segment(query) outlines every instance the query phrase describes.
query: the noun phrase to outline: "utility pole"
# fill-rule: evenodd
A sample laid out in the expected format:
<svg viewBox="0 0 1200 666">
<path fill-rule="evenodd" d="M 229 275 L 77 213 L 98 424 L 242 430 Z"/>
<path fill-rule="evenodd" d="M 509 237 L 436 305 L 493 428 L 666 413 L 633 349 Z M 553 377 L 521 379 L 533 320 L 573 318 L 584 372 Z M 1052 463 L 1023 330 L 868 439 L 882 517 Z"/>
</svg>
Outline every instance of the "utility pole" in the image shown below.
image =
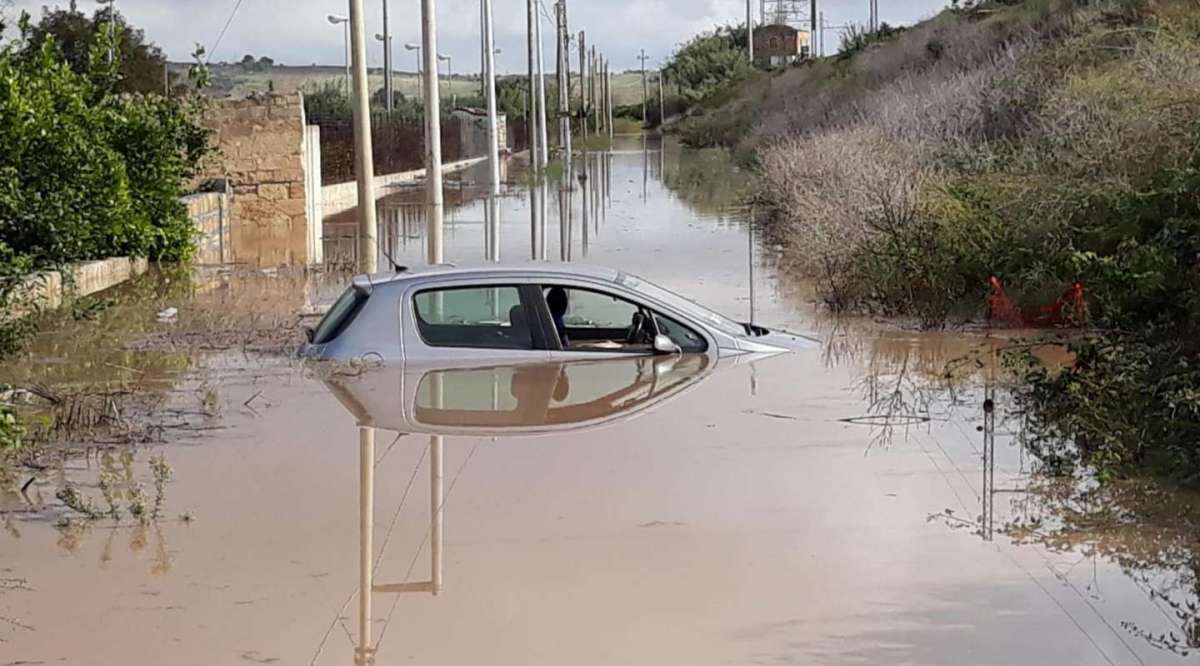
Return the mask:
<svg viewBox="0 0 1200 666">
<path fill-rule="evenodd" d="M 492 0 L 483 0 L 484 12 L 484 22 L 483 27 L 486 51 L 485 56 L 487 97 L 490 187 L 488 204 L 489 214 L 488 226 L 490 230 L 490 244 L 488 248 L 488 260 L 498 262 L 500 258 L 499 237 L 500 226 L 499 221 L 498 199 L 500 194 L 500 170 L 498 140 L 498 125 L 495 83 L 495 63 Z"/>
<path fill-rule="evenodd" d="M 585 31 L 580 31 L 579 36 L 579 48 L 580 76 L 579 80 L 580 96 L 581 129 L 582 137 L 586 140 L 588 137 L 588 105 L 586 79 L 587 74 L 586 55 L 587 57 L 586 39 L 586 35 Z"/>
<path fill-rule="evenodd" d="M 604 70 L 605 74 L 605 80 L 607 125 L 608 133 L 611 142 L 614 135 L 613 100 L 612 93 L 612 78 L 609 61 L 605 58 Z"/>
<path fill-rule="evenodd" d="M 638 59 L 641 61 L 642 91 L 642 119 L 644 124 L 646 120 L 646 108 L 648 93 L 648 89 L 645 64 L 648 58 L 643 48 Z"/>
<path fill-rule="evenodd" d="M 538 204 L 539 190 L 537 182 L 540 178 L 539 169 L 540 150 L 538 145 L 539 137 L 536 111 L 538 103 L 535 79 L 536 59 L 534 51 L 535 47 L 535 24 L 539 19 L 535 9 L 536 0 L 527 0 L 527 52 L 528 96 L 529 102 L 527 106 L 526 121 L 528 135 L 530 172 L 533 177 L 529 188 L 530 200 L 531 259 L 536 261 L 540 255 L 539 244 Z"/>
<path fill-rule="evenodd" d="M 429 264 L 444 264 L 443 231 L 443 219 L 444 211 L 442 181 L 442 165 L 440 111 L 440 96 L 436 84 L 427 77 L 423 80 L 426 95 L 425 114 L 425 158 L 426 180 L 428 259 Z M 436 67 L 437 47 L 436 22 L 436 0 L 421 0 L 423 52 L 426 60 L 426 68 Z"/>
<path fill-rule="evenodd" d="M 568 18 L 566 0 L 560 0 L 556 5 L 558 9 L 557 61 L 559 100 L 559 117 L 560 147 L 564 152 L 564 158 L 568 163 L 571 150 L 571 135 L 569 91 L 570 78 L 568 53 L 569 45 Z"/>
<path fill-rule="evenodd" d="M 377 272 L 376 212 L 374 190 L 374 168 L 372 148 L 371 122 L 369 110 L 369 88 L 366 57 L 365 20 L 362 0 L 349 0 L 350 10 L 349 22 L 351 35 L 353 62 L 353 119 L 356 154 L 359 235 L 358 254 L 358 271 L 368 274 Z"/>
<path fill-rule="evenodd" d="M 392 73 L 393 69 L 392 56 L 392 44 L 390 31 L 388 5 L 390 0 L 382 0 L 383 16 L 383 35 L 385 79 L 384 92 L 386 100 L 386 108 L 389 112 L 393 111 L 393 80 Z"/>
<path fill-rule="evenodd" d="M 537 112 L 537 128 L 540 153 L 539 168 L 544 170 L 548 162 L 549 153 L 547 123 L 545 85 L 545 78 L 540 9 L 542 0 L 534 0 L 535 6 L 535 17 L 536 69 L 536 84 L 535 93 L 538 99 Z M 544 200 L 542 204 L 544 209 Z"/>
<path fill-rule="evenodd" d="M 748 55 L 749 61 L 753 66 L 754 60 L 754 40 L 753 36 L 754 28 L 754 24 L 752 10 L 752 4 L 753 0 L 746 0 L 746 21 L 747 29 Z"/>
<path fill-rule="evenodd" d="M 665 124 L 666 117 L 665 114 L 664 76 L 664 71 L 660 69 L 658 73 L 659 100 L 660 120 L 660 130 Z"/>
<path fill-rule="evenodd" d="M 817 0 L 810 0 L 810 21 L 811 25 L 810 34 L 810 54 L 812 50 L 811 42 L 815 39 L 819 29 L 818 20 L 819 13 L 818 11 Z"/>
<path fill-rule="evenodd" d="M 602 119 L 600 113 L 600 108 L 597 102 L 597 58 L 595 46 L 591 46 L 589 60 L 589 95 L 593 112 L 593 132 L 598 135 L 602 123 Z"/>
<path fill-rule="evenodd" d="M 535 8 L 536 0 L 527 0 L 527 63 L 528 101 L 526 119 L 531 171 L 536 172 L 538 155 L 538 134 L 536 120 L 537 99 L 536 94 L 535 71 L 536 62 L 534 50 L 535 46 L 535 23 L 538 19 Z M 531 206 L 531 211 L 536 211 L 536 206 Z M 536 195 L 535 190 L 531 189 L 531 194 Z"/>
</svg>

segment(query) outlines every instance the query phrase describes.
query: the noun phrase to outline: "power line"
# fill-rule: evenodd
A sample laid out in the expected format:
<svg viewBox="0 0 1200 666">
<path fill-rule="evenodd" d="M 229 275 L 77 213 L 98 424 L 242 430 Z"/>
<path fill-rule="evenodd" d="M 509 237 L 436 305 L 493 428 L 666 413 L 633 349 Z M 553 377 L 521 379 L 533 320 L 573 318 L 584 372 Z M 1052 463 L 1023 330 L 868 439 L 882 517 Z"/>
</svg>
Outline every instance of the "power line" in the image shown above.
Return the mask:
<svg viewBox="0 0 1200 666">
<path fill-rule="evenodd" d="M 226 34 L 234 19 L 244 0 L 237 0 L 228 18 L 213 45 L 206 55 L 204 62 L 206 64 L 215 52 Z"/>
</svg>

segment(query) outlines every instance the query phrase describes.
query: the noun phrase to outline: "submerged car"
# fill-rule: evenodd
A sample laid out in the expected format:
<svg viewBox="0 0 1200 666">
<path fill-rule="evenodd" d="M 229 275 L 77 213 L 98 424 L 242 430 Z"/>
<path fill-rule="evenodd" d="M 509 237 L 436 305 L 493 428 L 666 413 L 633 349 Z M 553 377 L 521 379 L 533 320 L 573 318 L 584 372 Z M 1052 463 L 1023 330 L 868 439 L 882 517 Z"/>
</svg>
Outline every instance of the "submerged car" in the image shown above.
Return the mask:
<svg viewBox="0 0 1200 666">
<path fill-rule="evenodd" d="M 361 363 L 531 362 L 593 359 L 631 355 L 702 354 L 712 359 L 747 354 L 770 354 L 814 346 L 809 339 L 730 319 L 642 279 L 617 270 L 588 265 L 539 263 L 525 265 L 433 266 L 386 275 L 358 276 L 315 328 L 307 331 L 308 341 L 300 353 L 306 358 Z"/>
</svg>

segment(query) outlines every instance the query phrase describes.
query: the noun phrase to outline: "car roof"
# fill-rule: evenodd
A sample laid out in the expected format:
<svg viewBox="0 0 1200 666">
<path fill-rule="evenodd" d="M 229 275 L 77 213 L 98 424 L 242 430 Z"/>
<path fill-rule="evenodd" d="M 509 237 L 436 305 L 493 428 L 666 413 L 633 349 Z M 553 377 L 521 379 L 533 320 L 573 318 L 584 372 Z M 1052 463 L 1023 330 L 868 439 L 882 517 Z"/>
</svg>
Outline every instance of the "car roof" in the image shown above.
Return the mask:
<svg viewBox="0 0 1200 666">
<path fill-rule="evenodd" d="M 470 276 L 487 277 L 513 275 L 513 276 L 542 275 L 552 278 L 556 276 L 588 278 L 608 282 L 616 282 L 621 272 L 610 268 L 594 265 L 577 263 L 523 262 L 508 262 L 504 263 L 479 263 L 461 264 L 451 263 L 413 267 L 394 273 L 381 273 L 359 276 L 354 280 L 368 282 L 372 287 L 432 277 Z"/>
</svg>

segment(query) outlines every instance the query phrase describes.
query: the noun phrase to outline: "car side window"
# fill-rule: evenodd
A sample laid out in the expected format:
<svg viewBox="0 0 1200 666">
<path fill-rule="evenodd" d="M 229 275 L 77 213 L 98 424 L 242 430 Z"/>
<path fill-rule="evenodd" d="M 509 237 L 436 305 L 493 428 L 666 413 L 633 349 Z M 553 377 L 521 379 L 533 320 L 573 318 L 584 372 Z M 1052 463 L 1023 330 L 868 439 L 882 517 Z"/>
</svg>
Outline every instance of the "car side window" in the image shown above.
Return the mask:
<svg viewBox="0 0 1200 666">
<path fill-rule="evenodd" d="M 615 295 L 596 290 L 544 284 L 544 298 L 556 332 L 564 351 L 604 352 L 617 352 L 647 354 L 653 352 L 653 326 L 648 308 Z"/>
<path fill-rule="evenodd" d="M 535 348 L 528 315 L 521 301 L 519 288 L 514 286 L 475 287 L 436 289 L 419 292 L 414 297 L 414 308 L 418 330 L 422 338 L 428 345 L 436 347 L 530 350 Z"/>
<path fill-rule="evenodd" d="M 668 336 L 685 353 L 703 353 L 709 348 L 705 338 L 692 329 L 669 317 L 655 313 L 655 319 L 660 333 Z"/>
</svg>

